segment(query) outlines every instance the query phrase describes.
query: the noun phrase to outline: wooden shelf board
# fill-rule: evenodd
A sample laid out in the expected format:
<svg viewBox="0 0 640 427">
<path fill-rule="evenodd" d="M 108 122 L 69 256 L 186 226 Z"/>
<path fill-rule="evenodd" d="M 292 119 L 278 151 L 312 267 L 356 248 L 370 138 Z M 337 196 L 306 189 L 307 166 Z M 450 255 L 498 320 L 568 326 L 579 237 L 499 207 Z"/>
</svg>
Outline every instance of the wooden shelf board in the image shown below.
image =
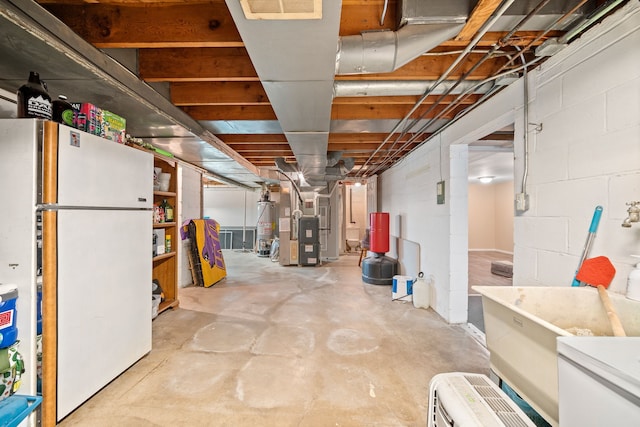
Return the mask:
<svg viewBox="0 0 640 427">
<path fill-rule="evenodd" d="M 154 262 L 169 258 L 174 257 L 176 254 L 176 252 L 170 252 L 154 257 L 153 260 Z"/>
<path fill-rule="evenodd" d="M 176 299 L 172 300 L 166 300 L 160 303 L 158 311 L 159 314 L 166 310 L 170 308 L 178 307 L 179 303 L 180 302 Z"/>
<path fill-rule="evenodd" d="M 176 226 L 176 222 L 164 222 L 162 223 L 153 223 L 153 228 L 167 228 L 174 227 Z"/>
</svg>

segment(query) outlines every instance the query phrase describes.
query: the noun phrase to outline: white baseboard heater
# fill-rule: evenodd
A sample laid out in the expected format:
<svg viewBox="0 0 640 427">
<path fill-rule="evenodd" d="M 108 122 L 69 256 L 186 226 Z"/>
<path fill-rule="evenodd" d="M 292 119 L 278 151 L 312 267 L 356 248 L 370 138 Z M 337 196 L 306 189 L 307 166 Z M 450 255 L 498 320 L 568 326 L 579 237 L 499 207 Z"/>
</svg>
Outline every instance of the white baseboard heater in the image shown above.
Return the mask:
<svg viewBox="0 0 640 427">
<path fill-rule="evenodd" d="M 455 372 L 435 375 L 430 382 L 429 409 L 427 427 L 535 427 L 535 425 L 517 405 L 492 381 L 487 376 L 480 374 Z"/>
</svg>

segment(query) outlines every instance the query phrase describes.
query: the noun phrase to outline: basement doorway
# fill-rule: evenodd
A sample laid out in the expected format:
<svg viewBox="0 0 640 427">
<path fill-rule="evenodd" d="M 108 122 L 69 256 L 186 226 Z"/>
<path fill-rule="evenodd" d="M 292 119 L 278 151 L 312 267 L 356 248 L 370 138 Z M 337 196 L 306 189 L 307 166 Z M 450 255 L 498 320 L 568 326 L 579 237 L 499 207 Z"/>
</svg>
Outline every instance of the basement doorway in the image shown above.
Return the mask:
<svg viewBox="0 0 640 427">
<path fill-rule="evenodd" d="M 485 333 L 481 296 L 471 288 L 475 286 L 512 286 L 513 249 L 514 187 L 513 125 L 493 133 L 475 142 L 469 144 L 468 161 L 468 323 Z"/>
<path fill-rule="evenodd" d="M 342 203 L 340 227 L 341 228 L 340 251 L 341 255 L 348 255 L 359 256 L 361 249 L 361 242 L 364 237 L 366 229 L 368 226 L 367 201 L 367 183 L 359 181 L 345 181 L 342 190 Z"/>
</svg>

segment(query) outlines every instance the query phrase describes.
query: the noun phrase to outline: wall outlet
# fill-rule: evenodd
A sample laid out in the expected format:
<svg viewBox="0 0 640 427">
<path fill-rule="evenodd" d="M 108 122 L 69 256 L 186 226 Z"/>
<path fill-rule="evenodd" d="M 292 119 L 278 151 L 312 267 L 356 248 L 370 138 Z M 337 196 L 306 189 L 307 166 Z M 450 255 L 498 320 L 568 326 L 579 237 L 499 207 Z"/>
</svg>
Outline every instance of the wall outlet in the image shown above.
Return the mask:
<svg viewBox="0 0 640 427">
<path fill-rule="evenodd" d="M 515 204 L 515 208 L 516 212 L 521 213 L 526 212 L 529 208 L 529 195 L 525 193 L 518 193 L 517 195 L 516 193 Z"/>
</svg>

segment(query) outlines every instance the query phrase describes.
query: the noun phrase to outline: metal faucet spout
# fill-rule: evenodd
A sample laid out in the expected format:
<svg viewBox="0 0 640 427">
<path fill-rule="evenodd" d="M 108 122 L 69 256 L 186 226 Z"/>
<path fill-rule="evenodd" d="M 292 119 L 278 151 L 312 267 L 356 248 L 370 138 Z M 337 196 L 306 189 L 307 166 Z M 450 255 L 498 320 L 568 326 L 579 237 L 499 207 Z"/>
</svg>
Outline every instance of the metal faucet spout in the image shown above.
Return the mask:
<svg viewBox="0 0 640 427">
<path fill-rule="evenodd" d="M 627 228 L 631 227 L 631 223 L 640 221 L 640 201 L 634 201 L 625 204 L 629 207 L 627 211 L 629 216 L 623 220 L 621 226 Z"/>
</svg>

